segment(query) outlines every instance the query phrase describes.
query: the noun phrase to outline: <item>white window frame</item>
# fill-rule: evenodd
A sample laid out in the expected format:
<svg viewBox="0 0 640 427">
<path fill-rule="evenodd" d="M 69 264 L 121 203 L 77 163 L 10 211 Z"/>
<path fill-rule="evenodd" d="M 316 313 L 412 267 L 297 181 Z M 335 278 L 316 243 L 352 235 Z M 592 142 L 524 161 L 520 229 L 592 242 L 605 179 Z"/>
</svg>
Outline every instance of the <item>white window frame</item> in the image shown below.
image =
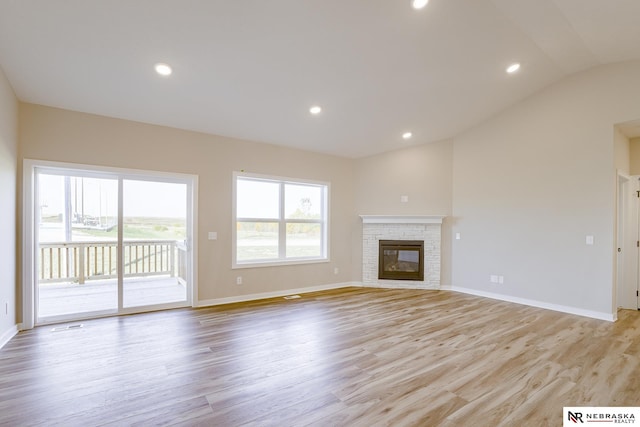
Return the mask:
<svg viewBox="0 0 640 427">
<path fill-rule="evenodd" d="M 330 183 L 327 182 L 250 173 L 233 171 L 232 212 L 232 269 L 305 264 L 322 263 L 330 262 L 329 223 Z M 244 178 L 275 183 L 279 184 L 280 198 L 279 219 L 263 218 L 237 218 L 237 183 L 239 178 Z M 278 254 L 278 259 L 237 261 L 237 221 L 252 222 L 279 223 Z M 318 186 L 323 187 L 321 214 L 322 218 L 318 220 L 290 219 L 285 218 L 285 207 L 284 188 L 285 184 Z M 306 257 L 286 258 L 286 223 L 317 223 L 321 225 L 321 255 L 317 257 Z"/>
</svg>

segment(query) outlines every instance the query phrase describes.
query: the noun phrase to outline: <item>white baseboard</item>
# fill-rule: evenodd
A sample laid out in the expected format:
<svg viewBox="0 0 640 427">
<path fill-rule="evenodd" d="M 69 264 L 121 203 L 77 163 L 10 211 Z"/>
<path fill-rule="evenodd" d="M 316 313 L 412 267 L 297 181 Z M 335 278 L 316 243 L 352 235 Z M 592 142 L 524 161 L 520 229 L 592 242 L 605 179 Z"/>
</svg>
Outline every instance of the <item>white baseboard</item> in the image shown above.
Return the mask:
<svg viewBox="0 0 640 427">
<path fill-rule="evenodd" d="M 569 306 L 543 302 L 522 298 L 482 291 L 461 287 L 453 286 L 446 289 L 447 290 L 474 295 L 514 303 L 540 308 L 597 319 L 613 322 L 617 321 L 617 314 L 592 311 Z"/>
<path fill-rule="evenodd" d="M 3 333 L 0 336 L 0 349 L 4 347 L 18 332 L 19 331 L 18 326 L 19 325 L 14 325 L 8 329 Z"/>
<path fill-rule="evenodd" d="M 357 282 L 347 282 L 343 283 L 339 283 L 323 285 L 293 289 L 269 292 L 253 294 L 242 295 L 230 297 L 197 301 L 194 307 L 204 307 L 243 302 L 272 298 L 282 297 L 295 294 L 301 294 L 320 291 L 336 289 L 348 287 L 359 287 L 362 285 Z"/>
</svg>

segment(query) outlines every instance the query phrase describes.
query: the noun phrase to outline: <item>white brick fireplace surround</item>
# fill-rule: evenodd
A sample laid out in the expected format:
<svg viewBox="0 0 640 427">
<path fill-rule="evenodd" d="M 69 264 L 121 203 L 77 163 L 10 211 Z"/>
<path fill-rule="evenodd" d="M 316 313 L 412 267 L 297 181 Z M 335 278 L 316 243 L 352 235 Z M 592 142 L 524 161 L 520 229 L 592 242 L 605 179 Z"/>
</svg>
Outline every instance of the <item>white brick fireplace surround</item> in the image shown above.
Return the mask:
<svg viewBox="0 0 640 427">
<path fill-rule="evenodd" d="M 363 285 L 374 287 L 427 289 L 440 289 L 441 260 L 441 233 L 442 223 L 445 216 L 441 215 L 423 215 L 401 216 L 379 215 L 361 215 L 363 226 Z M 425 272 L 424 281 L 396 280 L 378 280 L 379 240 L 424 240 L 424 265 Z"/>
</svg>

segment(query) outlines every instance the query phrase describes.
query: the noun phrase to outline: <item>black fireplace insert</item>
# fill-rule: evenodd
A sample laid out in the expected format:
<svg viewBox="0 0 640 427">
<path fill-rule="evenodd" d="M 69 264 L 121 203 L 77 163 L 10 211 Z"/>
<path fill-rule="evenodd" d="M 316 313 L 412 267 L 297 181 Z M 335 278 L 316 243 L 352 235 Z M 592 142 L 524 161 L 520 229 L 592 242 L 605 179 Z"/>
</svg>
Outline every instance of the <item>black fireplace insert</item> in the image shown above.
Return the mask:
<svg viewBox="0 0 640 427">
<path fill-rule="evenodd" d="M 424 281 L 424 241 L 410 240 L 379 240 L 379 264 L 378 278 L 380 279 Z"/>
</svg>

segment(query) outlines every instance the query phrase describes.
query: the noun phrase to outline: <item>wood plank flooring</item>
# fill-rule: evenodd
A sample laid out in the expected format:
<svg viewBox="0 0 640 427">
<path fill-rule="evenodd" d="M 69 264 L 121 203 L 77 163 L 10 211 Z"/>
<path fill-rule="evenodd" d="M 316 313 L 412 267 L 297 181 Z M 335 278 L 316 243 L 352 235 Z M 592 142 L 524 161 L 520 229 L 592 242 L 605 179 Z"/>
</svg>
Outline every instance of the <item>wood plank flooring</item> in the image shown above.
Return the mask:
<svg viewBox="0 0 640 427">
<path fill-rule="evenodd" d="M 620 311 L 618 322 L 612 323 L 450 292 L 350 288 L 304 295 L 296 300 L 275 299 L 203 309 L 184 309 L 86 321 L 83 328 L 54 332 L 51 325 L 20 333 L 0 351 L 0 426 L 135 426 L 164 425 L 199 426 L 554 426 L 562 425 L 562 406 L 640 406 L 640 314 L 636 311 Z"/>
</svg>

